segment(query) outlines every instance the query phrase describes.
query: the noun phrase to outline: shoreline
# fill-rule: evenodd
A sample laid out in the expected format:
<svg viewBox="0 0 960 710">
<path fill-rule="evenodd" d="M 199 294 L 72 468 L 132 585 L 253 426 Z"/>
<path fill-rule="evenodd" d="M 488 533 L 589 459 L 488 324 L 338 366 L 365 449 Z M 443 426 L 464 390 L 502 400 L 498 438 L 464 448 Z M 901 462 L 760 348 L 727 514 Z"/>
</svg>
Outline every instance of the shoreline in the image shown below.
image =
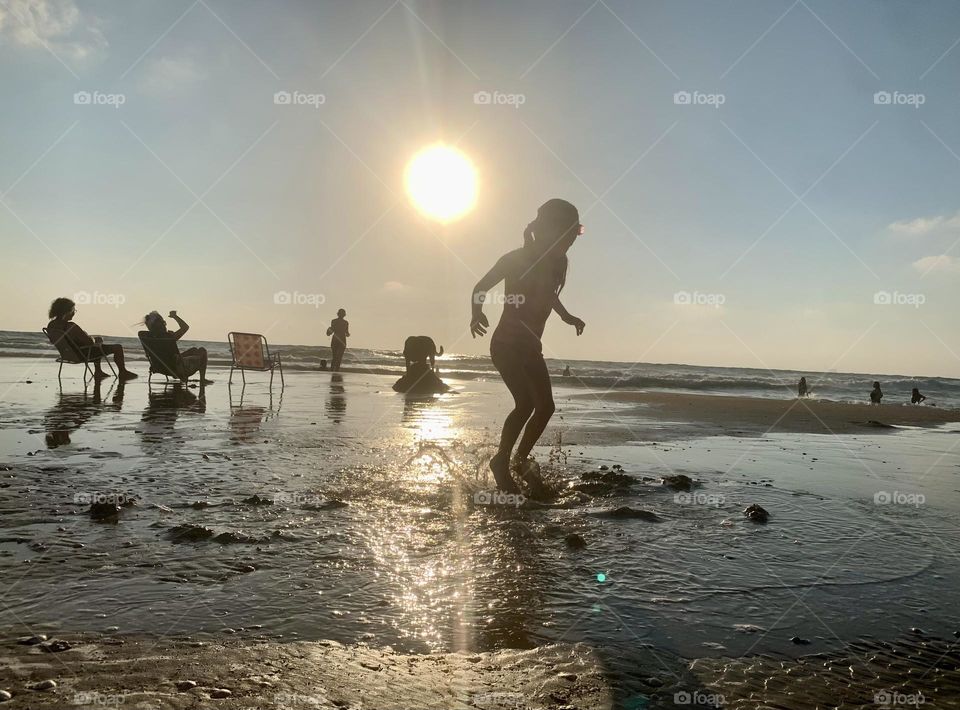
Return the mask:
<svg viewBox="0 0 960 710">
<path fill-rule="evenodd" d="M 930 428 L 960 422 L 960 410 L 928 406 L 886 404 L 878 406 L 812 399 L 784 399 L 706 394 L 631 391 L 627 392 L 608 392 L 599 396 L 589 393 L 570 395 L 574 400 L 593 396 L 600 404 L 634 405 L 630 413 L 665 422 L 682 422 L 700 427 L 699 435 L 755 436 L 770 433 L 830 434 L 872 434 L 896 431 L 904 427 Z"/>
</svg>

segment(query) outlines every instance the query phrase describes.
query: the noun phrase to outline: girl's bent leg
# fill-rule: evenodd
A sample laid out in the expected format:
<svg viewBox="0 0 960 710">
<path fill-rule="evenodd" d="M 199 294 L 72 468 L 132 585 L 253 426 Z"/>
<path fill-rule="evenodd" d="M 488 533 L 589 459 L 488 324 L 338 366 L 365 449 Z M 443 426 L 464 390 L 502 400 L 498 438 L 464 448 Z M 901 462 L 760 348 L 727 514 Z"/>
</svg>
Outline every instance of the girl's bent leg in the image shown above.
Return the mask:
<svg viewBox="0 0 960 710">
<path fill-rule="evenodd" d="M 535 358 L 531 358 L 525 362 L 524 374 L 532 395 L 534 409 L 533 414 L 527 422 L 516 454 L 521 460 L 527 458 L 545 429 L 555 410 L 555 406 L 552 394 L 552 386 L 548 370 L 541 353 Z"/>
</svg>

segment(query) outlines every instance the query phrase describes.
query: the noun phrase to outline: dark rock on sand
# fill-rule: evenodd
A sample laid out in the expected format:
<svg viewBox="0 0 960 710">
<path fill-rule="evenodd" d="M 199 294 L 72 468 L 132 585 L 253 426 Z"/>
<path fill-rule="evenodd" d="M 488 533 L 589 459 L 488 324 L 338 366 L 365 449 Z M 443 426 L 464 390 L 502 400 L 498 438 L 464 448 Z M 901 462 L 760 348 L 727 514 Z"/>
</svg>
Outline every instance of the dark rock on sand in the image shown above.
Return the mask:
<svg viewBox="0 0 960 710">
<path fill-rule="evenodd" d="M 99 501 L 91 504 L 89 511 L 91 518 L 96 521 L 116 521 L 122 509 L 115 501 Z"/>
<path fill-rule="evenodd" d="M 224 688 L 215 688 L 210 691 L 210 697 L 215 699 L 219 699 L 228 698 L 232 696 L 232 691 Z"/>
<path fill-rule="evenodd" d="M 37 645 L 42 643 L 46 641 L 48 637 L 44 634 L 40 634 L 34 636 L 22 637 L 17 640 L 17 643 L 21 645 Z"/>
<path fill-rule="evenodd" d="M 244 504 L 253 505 L 273 505 L 273 501 L 268 498 L 263 498 L 256 494 L 247 498 L 242 501 Z"/>
<path fill-rule="evenodd" d="M 789 640 L 793 643 L 797 645 L 809 645 L 810 641 L 797 636 L 794 636 Z"/>
<path fill-rule="evenodd" d="M 176 686 L 177 690 L 183 692 L 197 687 L 197 682 L 192 680 L 182 680 L 176 682 Z"/>
<path fill-rule="evenodd" d="M 56 640 L 41 645 L 40 647 L 44 652 L 55 653 L 68 650 L 72 647 L 67 641 L 61 640 Z"/>
<path fill-rule="evenodd" d="M 586 542 L 582 536 L 576 533 L 571 533 L 565 536 L 565 542 L 568 547 L 575 549 L 582 549 L 586 547 Z"/>
<path fill-rule="evenodd" d="M 661 522 L 661 519 L 652 511 L 631 508 L 627 506 L 622 506 L 615 509 L 604 511 L 600 514 L 604 517 L 608 517 L 616 519 L 640 519 L 652 522 Z"/>
<path fill-rule="evenodd" d="M 868 420 L 864 425 L 864 426 L 876 428 L 890 429 L 897 428 L 896 426 L 884 423 L 877 420 Z"/>
<path fill-rule="evenodd" d="M 6 690 L 0 690 L 0 702 L 6 702 L 12 699 L 12 693 Z"/>
<path fill-rule="evenodd" d="M 689 477 L 683 474 L 677 474 L 675 475 L 669 475 L 661 478 L 661 483 L 666 486 L 676 491 L 689 491 L 693 488 L 699 486 L 699 483 L 694 481 Z"/>
<path fill-rule="evenodd" d="M 168 534 L 172 541 L 177 543 L 184 542 L 192 542 L 205 540 L 210 538 L 215 535 L 214 531 L 204 526 L 188 524 L 174 526 L 168 530 Z"/>
<path fill-rule="evenodd" d="M 57 682 L 51 679 L 46 679 L 35 684 L 29 687 L 35 690 L 42 691 L 47 691 L 55 689 L 57 686 Z"/>
<path fill-rule="evenodd" d="M 232 544 L 239 543 L 244 544 L 265 543 L 270 539 L 254 537 L 240 531 L 234 532 L 231 531 L 222 533 L 214 537 L 214 541 L 221 544 Z"/>
<path fill-rule="evenodd" d="M 759 523 L 766 523 L 769 519 L 769 513 L 762 507 L 756 504 L 752 504 L 743 511 L 745 516 L 751 521 Z"/>
</svg>

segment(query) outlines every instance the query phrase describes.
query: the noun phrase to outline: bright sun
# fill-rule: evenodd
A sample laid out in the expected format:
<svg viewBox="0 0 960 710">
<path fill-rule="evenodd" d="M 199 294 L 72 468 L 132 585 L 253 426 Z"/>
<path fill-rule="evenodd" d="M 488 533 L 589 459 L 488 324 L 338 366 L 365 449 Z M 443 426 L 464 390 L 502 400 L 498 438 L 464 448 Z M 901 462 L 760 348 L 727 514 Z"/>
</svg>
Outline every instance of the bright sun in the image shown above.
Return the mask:
<svg viewBox="0 0 960 710">
<path fill-rule="evenodd" d="M 477 177 L 475 169 L 468 157 L 453 147 L 439 143 L 423 149 L 412 158 L 406 167 L 405 178 L 406 190 L 415 207 L 424 215 L 442 223 L 449 223 L 462 217 L 475 206 L 477 194 Z"/>
</svg>

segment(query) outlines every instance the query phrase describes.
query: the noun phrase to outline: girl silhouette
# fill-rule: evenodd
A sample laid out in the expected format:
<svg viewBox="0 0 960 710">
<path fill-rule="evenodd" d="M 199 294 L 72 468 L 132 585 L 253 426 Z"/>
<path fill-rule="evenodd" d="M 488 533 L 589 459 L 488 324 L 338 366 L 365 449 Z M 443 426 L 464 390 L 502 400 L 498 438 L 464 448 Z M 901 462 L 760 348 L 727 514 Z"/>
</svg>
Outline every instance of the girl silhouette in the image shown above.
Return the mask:
<svg viewBox="0 0 960 710">
<path fill-rule="evenodd" d="M 489 464 L 499 489 L 515 494 L 519 489 L 510 474 L 511 451 L 523 430 L 515 459 L 523 475 L 532 486 L 540 484 L 535 465 L 528 465 L 530 452 L 544 430 L 555 409 L 550 378 L 542 353 L 541 337 L 550 312 L 555 310 L 564 322 L 575 327 L 579 336 L 586 326 L 582 320 L 571 315 L 560 302 L 559 295 L 564 286 L 568 267 L 567 252 L 582 231 L 577 208 L 562 199 L 552 199 L 540 206 L 536 219 L 524 230 L 524 246 L 504 255 L 474 287 L 472 298 L 471 334 L 475 337 L 484 335 L 489 327 L 489 322 L 482 309 L 488 290 L 505 280 L 503 313 L 491 340 L 491 358 L 514 399 L 516 405 L 504 421 L 499 448 Z"/>
</svg>

